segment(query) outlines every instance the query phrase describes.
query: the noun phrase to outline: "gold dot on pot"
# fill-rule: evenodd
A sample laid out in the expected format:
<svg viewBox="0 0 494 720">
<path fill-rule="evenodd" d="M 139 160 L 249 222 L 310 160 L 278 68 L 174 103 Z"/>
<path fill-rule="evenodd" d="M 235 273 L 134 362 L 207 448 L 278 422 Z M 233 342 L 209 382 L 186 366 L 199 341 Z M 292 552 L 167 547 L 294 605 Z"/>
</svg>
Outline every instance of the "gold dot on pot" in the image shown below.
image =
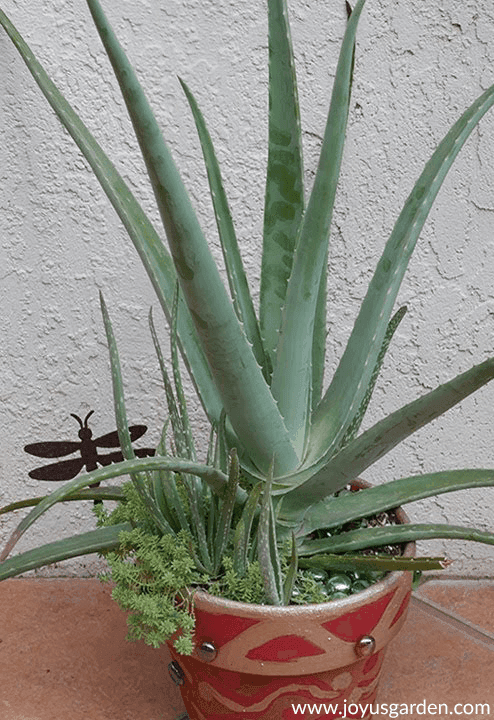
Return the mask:
<svg viewBox="0 0 494 720">
<path fill-rule="evenodd" d="M 375 639 L 369 635 L 363 635 L 357 642 L 355 646 L 355 650 L 356 654 L 360 657 L 367 657 L 373 654 L 374 650 L 375 652 L 376 643 Z"/>
<path fill-rule="evenodd" d="M 216 657 L 218 652 L 215 646 L 212 642 L 207 641 L 202 643 L 197 650 L 198 655 L 203 661 L 208 662 L 213 661 Z"/>
</svg>

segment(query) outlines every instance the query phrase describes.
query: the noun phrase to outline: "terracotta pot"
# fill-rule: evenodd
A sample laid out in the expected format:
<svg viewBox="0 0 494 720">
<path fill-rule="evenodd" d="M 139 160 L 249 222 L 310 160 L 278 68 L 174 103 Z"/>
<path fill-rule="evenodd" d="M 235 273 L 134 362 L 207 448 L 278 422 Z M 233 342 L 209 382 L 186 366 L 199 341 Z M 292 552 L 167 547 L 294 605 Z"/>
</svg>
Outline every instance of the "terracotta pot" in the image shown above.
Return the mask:
<svg viewBox="0 0 494 720">
<path fill-rule="evenodd" d="M 386 647 L 403 625 L 411 593 L 411 572 L 393 572 L 382 581 L 352 596 L 326 603 L 303 606 L 263 606 L 231 601 L 201 592 L 195 593 L 195 650 L 192 656 L 179 655 L 170 644 L 172 659 L 169 672 L 180 687 L 185 706 L 190 720 L 284 720 L 330 718 L 372 718 L 370 705 L 375 704 L 379 676 Z M 414 555 L 416 545 L 408 543 L 404 555 L 410 557 Z M 397 514 L 400 522 L 409 522 L 401 509 Z M 322 706 L 303 709 L 294 709 L 305 704 Z"/>
</svg>

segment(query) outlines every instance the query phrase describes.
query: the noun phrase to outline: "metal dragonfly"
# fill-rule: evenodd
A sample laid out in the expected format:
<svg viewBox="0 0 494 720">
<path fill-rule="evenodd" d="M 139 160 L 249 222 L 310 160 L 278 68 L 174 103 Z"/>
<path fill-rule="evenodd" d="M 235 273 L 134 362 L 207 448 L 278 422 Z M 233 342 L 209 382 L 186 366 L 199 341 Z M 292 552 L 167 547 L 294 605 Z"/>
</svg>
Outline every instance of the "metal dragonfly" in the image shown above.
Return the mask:
<svg viewBox="0 0 494 720">
<path fill-rule="evenodd" d="M 48 441 L 29 444 L 24 447 L 25 452 L 38 457 L 47 458 L 62 457 L 76 452 L 80 452 L 80 457 L 60 461 L 36 468 L 29 472 L 29 477 L 39 480 L 52 481 L 65 481 L 74 478 L 84 466 L 87 472 L 97 469 L 98 465 L 105 466 L 123 460 L 123 456 L 121 450 L 106 454 L 101 454 L 97 448 L 115 448 L 120 446 L 117 430 L 113 431 L 95 438 L 92 437 L 92 431 L 88 425 L 88 420 L 95 411 L 91 410 L 83 420 L 71 412 L 71 417 L 75 418 L 80 426 L 78 434 L 80 441 Z M 143 436 L 147 429 L 147 425 L 134 425 L 129 427 L 130 437 L 133 442 Z M 138 457 L 154 456 L 156 450 L 149 448 L 138 448 L 133 450 Z"/>
</svg>

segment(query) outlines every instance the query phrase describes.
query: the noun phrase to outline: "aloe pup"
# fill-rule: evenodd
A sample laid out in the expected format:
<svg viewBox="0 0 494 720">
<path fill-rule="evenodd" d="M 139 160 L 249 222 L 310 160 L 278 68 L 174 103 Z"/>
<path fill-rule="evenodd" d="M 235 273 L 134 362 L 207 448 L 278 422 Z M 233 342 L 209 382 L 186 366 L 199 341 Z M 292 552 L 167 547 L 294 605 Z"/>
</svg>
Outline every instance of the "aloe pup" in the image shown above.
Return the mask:
<svg viewBox="0 0 494 720">
<path fill-rule="evenodd" d="M 406 308 L 394 309 L 397 293 L 430 208 L 451 165 L 475 126 L 494 103 L 494 85 L 475 100 L 439 143 L 404 204 L 373 275 L 335 373 L 324 391 L 327 261 L 332 216 L 349 112 L 357 27 L 366 0 L 358 0 L 348 13 L 314 185 L 305 204 L 299 106 L 286 0 L 268 0 L 269 52 L 269 129 L 259 310 L 256 314 L 214 148 L 203 117 L 190 88 L 181 80 L 200 138 L 228 279 L 225 287 L 209 248 L 208 243 L 149 103 L 97 0 L 86 0 L 120 86 L 148 172 L 168 243 L 168 250 L 116 168 L 52 82 L 3 11 L 0 20 L 49 103 L 86 158 L 123 223 L 145 267 L 171 327 L 172 378 L 168 372 L 151 319 L 151 328 L 166 391 L 175 455 L 167 455 L 164 439 L 155 458 L 135 459 L 130 442 L 117 349 L 106 305 L 101 302 L 111 361 L 116 414 L 125 461 L 78 477 L 41 500 L 24 501 L 4 509 L 36 505 L 15 531 L 1 557 L 0 578 L 10 577 L 41 565 L 95 551 L 120 553 L 143 533 L 162 540 L 162 553 L 186 546 L 193 561 L 189 584 L 199 575 L 217 580 L 229 567 L 240 582 L 255 562 L 259 564 L 266 603 L 289 604 L 299 568 L 363 567 L 370 570 L 424 569 L 442 566 L 437 559 L 397 559 L 383 556 L 363 557 L 358 551 L 417 539 L 456 538 L 494 544 L 494 534 L 470 528 L 436 524 L 389 525 L 342 530 L 343 526 L 417 500 L 450 491 L 494 485 L 494 469 L 460 469 L 413 475 L 354 493 L 344 492 L 347 485 L 406 438 L 494 378 L 494 358 L 490 358 L 391 413 L 363 432 L 359 430 L 389 344 Z M 122 501 L 119 510 L 98 529 L 6 559 L 16 543 L 33 522 L 57 502 L 102 496 Z M 200 464 L 189 425 L 177 353 L 181 352 L 212 428 L 208 460 Z M 130 473 L 133 488 L 86 490 L 91 484 Z"/>
</svg>

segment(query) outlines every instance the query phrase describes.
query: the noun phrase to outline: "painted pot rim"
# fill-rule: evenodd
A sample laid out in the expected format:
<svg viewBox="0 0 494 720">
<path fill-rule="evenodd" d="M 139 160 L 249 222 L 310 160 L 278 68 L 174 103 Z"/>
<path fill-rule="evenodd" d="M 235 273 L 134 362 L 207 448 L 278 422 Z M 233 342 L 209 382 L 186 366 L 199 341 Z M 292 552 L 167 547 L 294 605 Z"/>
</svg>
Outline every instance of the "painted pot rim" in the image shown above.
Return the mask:
<svg viewBox="0 0 494 720">
<path fill-rule="evenodd" d="M 345 666 L 360 660 L 363 640 L 370 636 L 373 653 L 379 651 L 397 634 L 404 622 L 411 592 L 411 571 L 393 571 L 382 580 L 351 596 L 317 604 L 281 606 L 252 604 L 218 597 L 201 590 L 195 592 L 193 598 L 196 623 L 194 657 L 206 661 L 213 667 L 253 674 L 278 675 L 301 675 Z M 286 644 L 286 656 L 277 660 L 268 659 L 271 641 L 280 643 L 280 636 Z M 252 641 L 252 651 L 246 653 L 237 646 L 235 635 L 240 627 L 244 628 L 241 642 Z M 307 656 L 290 657 L 290 645 L 301 645 L 303 639 L 309 651 Z M 415 542 L 406 543 L 402 557 L 413 557 L 415 553 Z M 409 521 L 406 514 L 400 507 L 396 512 L 399 522 L 406 525 Z M 201 650 L 205 645 L 215 650 L 207 656 Z M 361 488 L 371 486 L 360 479 L 356 485 Z M 317 650 L 310 652 L 311 643 Z M 262 648 L 267 649 L 264 656 Z"/>
</svg>

